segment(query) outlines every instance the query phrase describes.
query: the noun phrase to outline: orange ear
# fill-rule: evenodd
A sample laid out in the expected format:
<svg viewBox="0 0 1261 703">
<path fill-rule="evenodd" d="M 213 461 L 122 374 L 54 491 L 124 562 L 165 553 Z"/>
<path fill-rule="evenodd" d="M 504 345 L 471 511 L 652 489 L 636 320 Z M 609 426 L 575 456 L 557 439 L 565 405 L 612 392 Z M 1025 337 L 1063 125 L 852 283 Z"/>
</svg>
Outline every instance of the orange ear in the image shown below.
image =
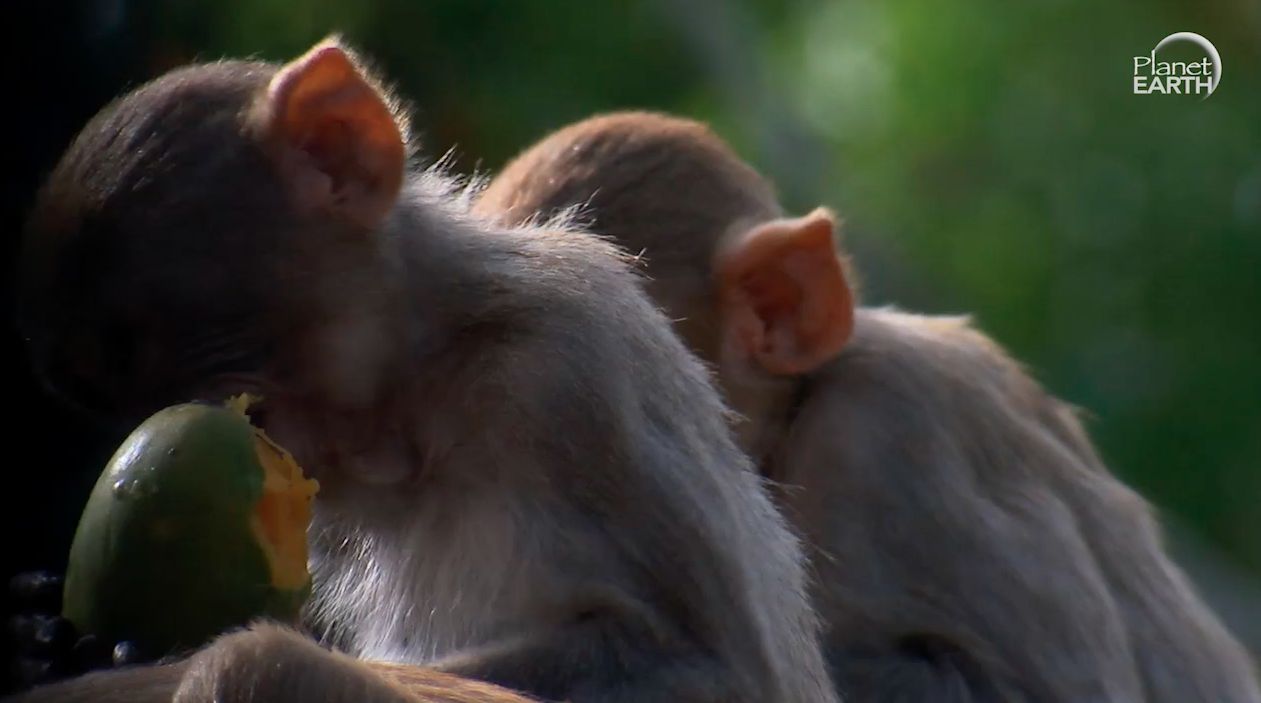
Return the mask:
<svg viewBox="0 0 1261 703">
<path fill-rule="evenodd" d="M 381 91 L 364 75 L 346 50 L 330 39 L 284 66 L 271 81 L 266 95 L 263 116 L 265 133 L 285 150 L 282 166 L 300 206 L 331 211 L 372 227 L 393 207 L 403 180 L 406 158 L 403 131 Z"/>
<path fill-rule="evenodd" d="M 758 226 L 721 248 L 714 262 L 722 315 L 725 348 L 748 358 L 763 369 L 775 375 L 797 375 L 809 372 L 838 355 L 853 331 L 854 299 L 833 241 L 834 215 L 823 207 L 799 218 L 775 220 Z"/>
</svg>

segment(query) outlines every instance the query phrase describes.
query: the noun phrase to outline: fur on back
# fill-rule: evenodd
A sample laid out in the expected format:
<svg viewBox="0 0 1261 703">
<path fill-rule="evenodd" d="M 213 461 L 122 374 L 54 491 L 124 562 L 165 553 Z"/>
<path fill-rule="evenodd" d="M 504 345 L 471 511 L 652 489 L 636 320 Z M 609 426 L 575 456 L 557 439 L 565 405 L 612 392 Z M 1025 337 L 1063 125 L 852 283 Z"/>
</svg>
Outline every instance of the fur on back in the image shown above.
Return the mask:
<svg viewBox="0 0 1261 703">
<path fill-rule="evenodd" d="M 838 473 L 842 480 L 815 482 L 804 476 L 784 476 L 786 507 L 808 514 L 801 524 L 825 525 L 829 539 L 809 536 L 814 543 L 837 545 L 834 552 L 814 555 L 825 603 L 831 603 L 832 647 L 860 649 L 888 644 L 893 632 L 928 632 L 957 643 L 1028 700 L 1189 701 L 1261 701 L 1246 653 L 1210 612 L 1163 549 L 1151 508 L 1100 463 L 1073 409 L 1044 392 L 1004 351 L 962 317 L 928 317 L 887 309 L 860 310 L 848 350 L 809 382 L 818 394 L 806 401 L 780 465 Z M 804 495 L 791 488 L 796 482 L 836 487 L 829 495 Z M 883 564 L 882 570 L 852 568 L 854 564 Z"/>
</svg>

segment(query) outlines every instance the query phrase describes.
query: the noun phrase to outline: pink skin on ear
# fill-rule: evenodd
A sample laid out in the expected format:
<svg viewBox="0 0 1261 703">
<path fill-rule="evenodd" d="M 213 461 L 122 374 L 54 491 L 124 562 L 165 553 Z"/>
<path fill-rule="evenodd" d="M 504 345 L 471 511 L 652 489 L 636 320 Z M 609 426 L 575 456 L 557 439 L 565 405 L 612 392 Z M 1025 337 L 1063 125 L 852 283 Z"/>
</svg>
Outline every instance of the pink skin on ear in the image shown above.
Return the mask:
<svg viewBox="0 0 1261 703">
<path fill-rule="evenodd" d="M 814 370 L 840 353 L 852 333 L 854 305 L 851 291 L 833 241 L 834 217 L 827 209 L 820 208 L 803 217 L 776 220 L 757 226 L 722 248 L 715 260 L 725 349 L 741 355 L 765 371 L 775 375 L 800 375 Z"/>
<path fill-rule="evenodd" d="M 296 202 L 304 209 L 320 210 L 345 217 L 364 226 L 375 226 L 393 206 L 403 180 L 406 155 L 402 131 L 383 95 L 360 70 L 349 54 L 336 43 L 324 43 L 284 66 L 271 81 L 266 94 L 263 114 L 265 134 L 279 145 L 282 152 L 280 161 Z"/>
</svg>

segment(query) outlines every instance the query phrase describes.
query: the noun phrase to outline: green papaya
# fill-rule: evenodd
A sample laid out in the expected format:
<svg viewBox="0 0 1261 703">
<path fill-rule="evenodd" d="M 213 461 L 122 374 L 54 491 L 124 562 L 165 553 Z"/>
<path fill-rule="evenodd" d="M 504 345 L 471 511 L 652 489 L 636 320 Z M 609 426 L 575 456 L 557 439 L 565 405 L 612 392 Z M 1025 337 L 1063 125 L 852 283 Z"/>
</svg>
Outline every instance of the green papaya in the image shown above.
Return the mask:
<svg viewBox="0 0 1261 703">
<path fill-rule="evenodd" d="M 114 454 L 95 485 L 82 514 L 69 555 L 64 590 L 63 615 L 82 632 L 136 643 L 142 650 L 159 655 L 196 648 L 219 633 L 263 616 L 293 623 L 310 592 L 306 534 L 317 483 L 305 477 L 290 455 L 250 423 L 245 411 L 252 399 L 241 395 L 223 407 L 205 404 L 182 404 L 159 411 L 133 431 Z"/>
</svg>

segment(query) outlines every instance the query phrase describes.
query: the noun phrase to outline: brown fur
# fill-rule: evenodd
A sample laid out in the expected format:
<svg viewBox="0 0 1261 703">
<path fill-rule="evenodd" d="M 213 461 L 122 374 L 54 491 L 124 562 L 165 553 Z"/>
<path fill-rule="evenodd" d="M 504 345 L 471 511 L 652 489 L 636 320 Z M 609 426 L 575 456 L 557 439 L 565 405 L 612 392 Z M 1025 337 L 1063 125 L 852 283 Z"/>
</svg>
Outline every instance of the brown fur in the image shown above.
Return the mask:
<svg viewBox="0 0 1261 703">
<path fill-rule="evenodd" d="M 377 701 L 395 703 L 531 703 L 535 700 L 501 687 L 427 668 L 374 661 L 361 662 L 343 654 L 326 652 L 304 636 L 272 625 L 261 624 L 250 629 L 222 637 L 210 647 L 187 660 L 162 665 L 93 673 L 7 699 L 12 703 L 97 703 L 111 701 L 178 703 L 221 700 L 296 701 L 324 700 L 343 701 Z M 373 672 L 372 676 L 361 675 L 363 669 Z"/>
<path fill-rule="evenodd" d="M 644 261 L 649 290 L 693 350 L 715 365 L 729 400 L 743 416 L 737 424 L 743 442 L 781 487 L 779 502 L 813 546 L 817 605 L 827 624 L 830 665 L 848 701 L 1031 701 L 1052 702 L 1253 703 L 1261 699 L 1250 661 L 1164 552 L 1150 506 L 1106 470 L 1072 409 L 1044 392 L 995 344 L 961 318 L 925 317 L 887 309 L 858 309 L 845 347 L 810 373 L 793 376 L 759 373 L 734 359 L 716 253 L 767 222 L 786 222 L 770 187 L 702 124 L 657 114 L 623 113 L 598 117 L 561 129 L 513 159 L 482 193 L 474 209 L 510 224 L 580 207 L 577 215 Z"/>
<path fill-rule="evenodd" d="M 806 588 L 804 554 L 725 425 L 725 407 L 703 371 L 641 291 L 618 249 L 592 236 L 534 227 L 501 227 L 471 214 L 459 186 L 436 171 L 406 171 L 406 135 L 386 99 L 341 46 L 329 41 L 284 66 L 230 61 L 179 69 L 133 92 L 98 115 L 72 145 L 41 194 L 29 227 L 22 318 L 37 367 L 59 394 L 129 423 L 174 402 L 254 391 L 266 398 L 257 420 L 321 483 L 310 535 L 314 590 L 307 624 L 323 638 L 356 657 L 434 668 L 559 701 L 832 701 Z M 177 700 L 354 702 L 407 700 L 375 670 L 267 630 L 220 639 L 183 672 Z M 169 681 L 171 668 L 100 680 L 99 700 L 123 703 Z"/>
</svg>

